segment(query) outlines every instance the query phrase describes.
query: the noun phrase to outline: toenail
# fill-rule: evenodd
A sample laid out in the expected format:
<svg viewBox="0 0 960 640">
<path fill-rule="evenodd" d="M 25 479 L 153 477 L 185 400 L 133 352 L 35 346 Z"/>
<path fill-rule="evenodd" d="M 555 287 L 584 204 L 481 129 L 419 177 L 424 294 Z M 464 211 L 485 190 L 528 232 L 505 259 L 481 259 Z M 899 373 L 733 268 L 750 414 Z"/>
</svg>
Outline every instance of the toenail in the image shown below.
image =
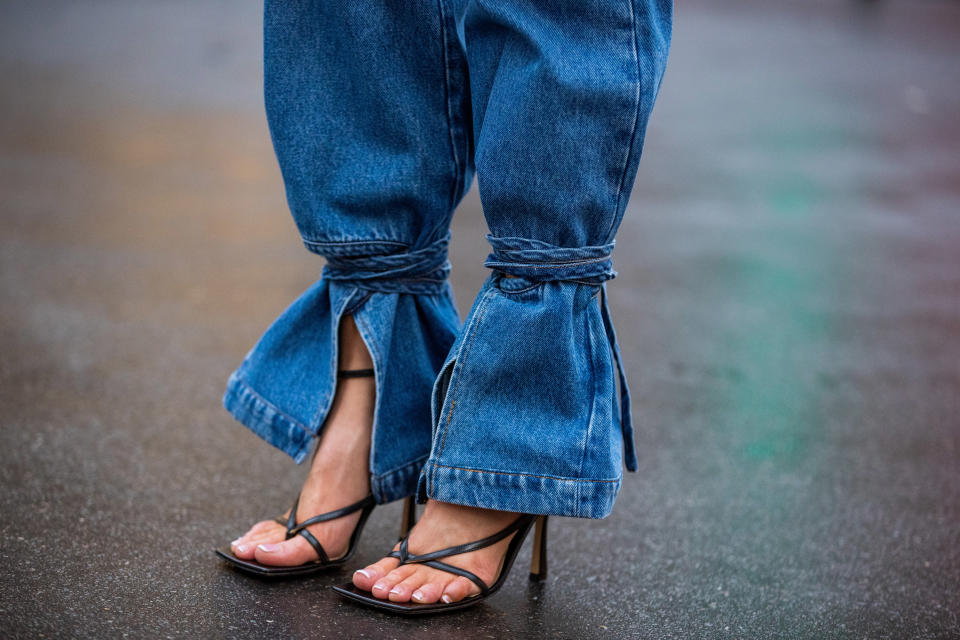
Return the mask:
<svg viewBox="0 0 960 640">
<path fill-rule="evenodd" d="M 369 579 L 372 577 L 366 570 L 362 569 L 360 570 L 355 571 L 355 574 L 360 574 Z"/>
<path fill-rule="evenodd" d="M 388 592 L 391 594 L 399 595 L 402 593 L 402 589 L 398 586 L 395 587 Z"/>
<path fill-rule="evenodd" d="M 423 595 L 421 591 L 417 589 L 412 595 L 412 599 L 417 600 L 421 600 L 423 599 Z"/>
<path fill-rule="evenodd" d="M 276 552 L 281 549 L 281 545 L 277 544 L 261 544 L 257 546 L 261 551 L 269 553 Z"/>
<path fill-rule="evenodd" d="M 442 602 L 449 604 L 452 600 L 450 596 L 444 593 L 441 597 Z"/>
<path fill-rule="evenodd" d="M 240 553 L 246 553 L 249 549 L 249 545 L 237 545 L 236 547 L 236 551 Z"/>
<path fill-rule="evenodd" d="M 372 587 L 372 590 L 384 590 L 385 588 L 386 587 L 382 584 L 378 583 Z"/>
<path fill-rule="evenodd" d="M 231 542 L 232 547 L 233 546 L 237 546 L 242 540 L 242 538 L 238 538 Z"/>
</svg>

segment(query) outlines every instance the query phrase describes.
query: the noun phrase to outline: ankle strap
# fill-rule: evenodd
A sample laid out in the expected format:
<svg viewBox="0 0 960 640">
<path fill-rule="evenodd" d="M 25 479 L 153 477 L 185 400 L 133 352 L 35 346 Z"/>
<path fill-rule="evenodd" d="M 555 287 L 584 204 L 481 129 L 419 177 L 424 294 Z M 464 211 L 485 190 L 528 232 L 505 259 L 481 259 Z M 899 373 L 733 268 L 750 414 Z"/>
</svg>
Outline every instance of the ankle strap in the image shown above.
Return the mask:
<svg viewBox="0 0 960 640">
<path fill-rule="evenodd" d="M 336 376 L 340 379 L 347 378 L 372 377 L 375 375 L 375 370 L 371 368 L 365 369 L 339 370 Z"/>
</svg>

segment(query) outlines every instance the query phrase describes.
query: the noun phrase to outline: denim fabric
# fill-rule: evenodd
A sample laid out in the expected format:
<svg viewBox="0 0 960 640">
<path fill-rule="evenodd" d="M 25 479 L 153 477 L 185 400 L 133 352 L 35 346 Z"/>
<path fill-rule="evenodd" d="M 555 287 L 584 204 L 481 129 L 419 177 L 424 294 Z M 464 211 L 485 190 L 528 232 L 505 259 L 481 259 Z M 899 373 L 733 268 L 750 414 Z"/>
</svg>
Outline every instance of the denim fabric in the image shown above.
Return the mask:
<svg viewBox="0 0 960 640">
<path fill-rule="evenodd" d="M 307 249 L 326 258 L 321 278 L 276 320 L 230 378 L 223 404 L 241 422 L 300 463 L 320 432 L 336 390 L 337 326 L 344 313 L 352 313 L 374 361 L 377 396 L 370 464 L 373 495 L 382 503 L 412 494 L 431 443 L 430 390 L 460 325 L 447 278 L 450 267 L 446 257 L 450 217 L 469 183 L 467 127 L 459 113 L 469 112 L 460 83 L 447 86 L 450 73 L 465 77 L 465 63 L 455 47 L 443 51 L 444 34 L 452 29 L 434 6 L 426 12 L 419 3 L 267 2 L 265 6 L 264 47 L 265 104 L 270 131 L 284 180 L 289 206 Z"/>
<path fill-rule="evenodd" d="M 336 326 L 343 314 L 351 312 L 374 359 L 378 394 L 370 465 L 375 496 L 382 502 L 408 495 L 511 511 L 589 517 L 608 515 L 619 489 L 624 465 L 636 471 L 629 393 L 606 300 L 606 281 L 614 277 L 611 254 L 636 171 L 646 126 L 663 72 L 670 38 L 670 0 L 553 0 L 549 2 L 442 0 L 435 5 L 395 1 L 376 3 L 266 2 L 265 66 L 267 114 L 291 209 L 307 248 L 327 258 L 321 279 L 278 318 L 230 379 L 224 405 L 244 424 L 300 461 L 321 427 L 335 390 Z M 460 329 L 447 282 L 446 247 L 450 217 L 475 172 L 490 233 L 489 275 Z"/>
</svg>

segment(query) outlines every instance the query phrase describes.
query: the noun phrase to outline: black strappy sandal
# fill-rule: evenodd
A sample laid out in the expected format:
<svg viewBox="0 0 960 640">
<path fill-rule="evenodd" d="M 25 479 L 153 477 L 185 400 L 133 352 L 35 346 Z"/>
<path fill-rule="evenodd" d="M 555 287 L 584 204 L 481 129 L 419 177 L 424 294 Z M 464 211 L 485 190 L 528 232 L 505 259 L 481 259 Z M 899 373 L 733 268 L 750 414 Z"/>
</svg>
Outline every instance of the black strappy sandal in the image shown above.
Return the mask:
<svg viewBox="0 0 960 640">
<path fill-rule="evenodd" d="M 345 507 L 309 518 L 301 522 L 295 522 L 300 495 L 298 495 L 286 518 L 279 517 L 274 520 L 286 528 L 286 541 L 297 535 L 304 537 L 317 553 L 318 559 L 294 566 L 265 565 L 254 560 L 246 560 L 236 557 L 229 547 L 215 549 L 215 553 L 238 569 L 263 577 L 285 577 L 302 576 L 344 565 L 353 555 L 365 524 L 376 503 L 372 495 Z M 357 511 L 362 511 L 360 518 L 351 536 L 347 552 L 340 557 L 331 560 L 322 545 L 307 529 L 311 525 L 344 517 Z M 401 523 L 400 538 L 404 538 L 412 527 L 415 520 L 415 504 L 412 497 L 408 497 L 405 502 Z M 337 378 L 369 377 L 374 375 L 374 369 L 339 370 Z"/>
<path fill-rule="evenodd" d="M 486 538 L 468 543 L 418 555 L 411 555 L 408 550 L 408 537 L 403 538 L 399 548 L 387 555 L 400 560 L 400 565 L 417 563 L 467 578 L 479 587 L 480 593 L 457 602 L 447 603 L 440 602 L 425 604 L 410 602 L 400 603 L 374 597 L 368 592 L 355 587 L 352 583 L 331 587 L 339 594 L 350 600 L 379 609 L 404 615 L 415 615 L 439 613 L 467 608 L 476 604 L 494 594 L 503 584 L 524 541 L 532 526 L 536 523 L 530 574 L 530 580 L 545 580 L 547 569 L 547 516 L 523 515 L 504 529 Z M 478 576 L 467 570 L 439 561 L 439 559 L 473 551 L 492 545 L 515 533 L 506 551 L 497 579 L 489 587 Z"/>
</svg>

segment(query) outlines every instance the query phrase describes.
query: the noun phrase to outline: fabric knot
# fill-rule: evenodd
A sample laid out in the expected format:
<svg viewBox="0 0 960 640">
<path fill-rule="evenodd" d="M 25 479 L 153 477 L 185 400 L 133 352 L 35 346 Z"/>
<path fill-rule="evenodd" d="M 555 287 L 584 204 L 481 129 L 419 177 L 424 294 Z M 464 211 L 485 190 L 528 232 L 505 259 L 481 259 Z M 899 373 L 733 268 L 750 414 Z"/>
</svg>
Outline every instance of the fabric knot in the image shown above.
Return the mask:
<svg viewBox="0 0 960 640">
<path fill-rule="evenodd" d="M 505 237 L 499 238 L 488 234 L 487 239 L 493 249 L 485 261 L 485 266 L 513 276 L 517 276 L 537 282 L 558 281 L 572 281 L 599 285 L 617 275 L 612 266 L 611 253 L 614 247 L 614 243 L 596 246 L 572 247 L 559 247 L 542 241 L 517 237 Z"/>
<path fill-rule="evenodd" d="M 450 264 L 446 257 L 450 236 L 449 231 L 445 236 L 423 247 L 414 250 L 385 254 L 369 253 L 357 253 L 353 249 L 347 256 L 328 251 L 324 253 L 327 260 L 322 273 L 323 278 L 348 284 L 361 289 L 389 293 L 436 294 L 443 292 L 450 270 Z M 378 244 L 371 241 L 371 246 Z"/>
</svg>

